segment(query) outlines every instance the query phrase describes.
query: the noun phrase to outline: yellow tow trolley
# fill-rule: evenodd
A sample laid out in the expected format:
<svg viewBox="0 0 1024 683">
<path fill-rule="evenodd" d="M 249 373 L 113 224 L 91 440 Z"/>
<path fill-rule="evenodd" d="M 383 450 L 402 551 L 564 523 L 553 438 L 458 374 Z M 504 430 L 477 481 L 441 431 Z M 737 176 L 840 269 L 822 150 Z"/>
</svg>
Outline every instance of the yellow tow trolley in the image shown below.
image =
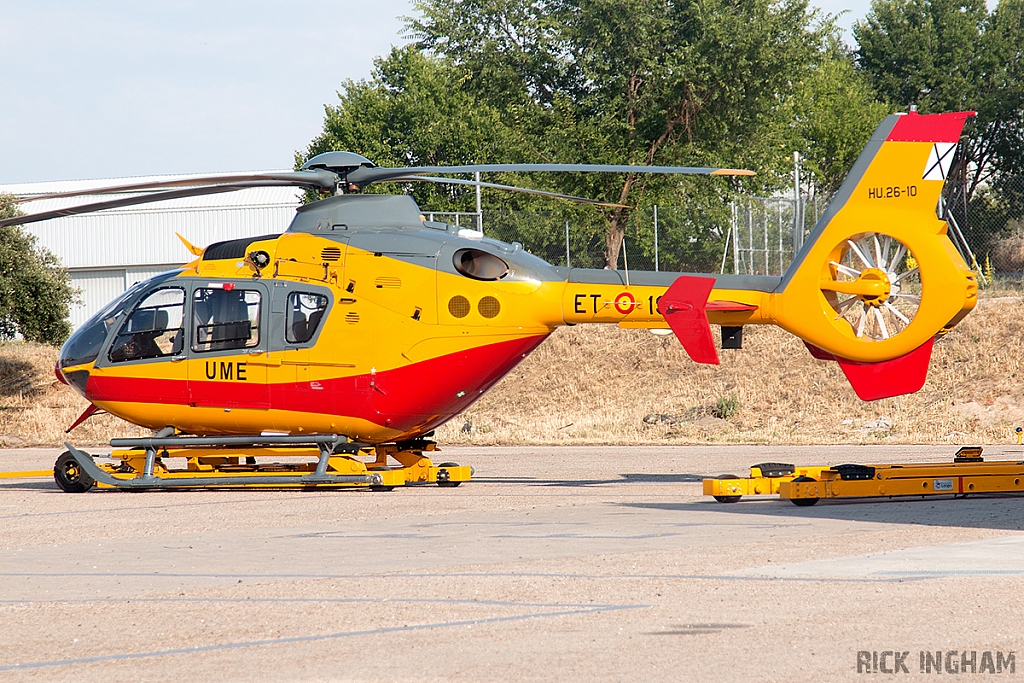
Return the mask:
<svg viewBox="0 0 1024 683">
<path fill-rule="evenodd" d="M 703 492 L 723 503 L 736 503 L 744 496 L 777 494 L 799 506 L 810 506 L 825 498 L 877 498 L 882 497 L 944 495 L 963 496 L 980 493 L 1007 493 L 1024 491 L 1024 461 L 984 461 L 981 446 L 968 446 L 959 449 L 952 463 L 877 464 L 873 465 L 852 464 L 800 467 L 782 463 L 764 463 L 753 466 L 749 477 L 732 477 L 727 475 L 703 480 Z"/>
</svg>

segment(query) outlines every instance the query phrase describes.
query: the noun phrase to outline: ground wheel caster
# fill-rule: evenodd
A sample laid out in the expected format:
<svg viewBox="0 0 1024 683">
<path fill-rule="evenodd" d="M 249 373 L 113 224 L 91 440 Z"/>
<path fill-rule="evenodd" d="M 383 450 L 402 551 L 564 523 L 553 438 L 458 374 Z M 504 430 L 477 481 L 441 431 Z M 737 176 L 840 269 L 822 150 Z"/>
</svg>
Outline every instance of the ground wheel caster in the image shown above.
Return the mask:
<svg viewBox="0 0 1024 683">
<path fill-rule="evenodd" d="M 394 486 L 372 485 L 369 488 L 370 491 L 379 492 L 386 492 L 393 491 L 395 487 Z"/>
<path fill-rule="evenodd" d="M 439 469 L 437 477 L 437 483 L 439 487 L 457 487 L 463 482 L 459 481 L 451 481 L 450 476 L 446 468 L 449 467 L 459 467 L 458 463 L 452 462 L 445 462 L 438 465 Z"/>
<path fill-rule="evenodd" d="M 791 501 L 795 506 L 807 507 L 815 505 L 820 499 L 818 498 L 792 498 Z M 792 483 L 809 482 L 817 481 L 811 477 L 801 476 L 793 479 Z"/>
<path fill-rule="evenodd" d="M 717 502 L 722 503 L 735 503 L 740 501 L 742 497 L 741 495 L 733 495 L 725 496 L 715 495 L 714 497 Z M 721 474 L 715 478 L 721 480 L 732 479 L 738 479 L 737 475 L 729 474 Z"/>
<path fill-rule="evenodd" d="M 70 453 L 66 451 L 57 458 L 54 468 L 54 479 L 57 484 L 64 492 L 73 493 L 79 493 L 86 492 L 94 486 L 95 482 L 83 469 Z"/>
</svg>

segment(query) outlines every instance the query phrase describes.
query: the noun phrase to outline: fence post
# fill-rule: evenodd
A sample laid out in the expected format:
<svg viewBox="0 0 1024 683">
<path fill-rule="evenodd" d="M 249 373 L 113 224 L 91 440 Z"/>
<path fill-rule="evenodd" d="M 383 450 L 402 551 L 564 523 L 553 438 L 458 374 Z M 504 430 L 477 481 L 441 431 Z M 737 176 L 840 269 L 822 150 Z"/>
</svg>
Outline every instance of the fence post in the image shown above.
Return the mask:
<svg viewBox="0 0 1024 683">
<path fill-rule="evenodd" d="M 800 183 L 799 166 L 800 156 L 799 152 L 794 151 L 793 155 L 794 161 L 794 193 L 793 242 L 794 256 L 799 251 L 802 246 L 803 241 L 802 226 L 800 219 L 800 192 L 799 187 Z"/>
<path fill-rule="evenodd" d="M 739 221 L 738 216 L 738 209 L 735 200 L 732 202 L 733 234 L 733 247 L 734 269 L 734 274 L 739 274 L 739 236 L 738 225 Z"/>
<path fill-rule="evenodd" d="M 567 268 L 571 268 L 570 255 L 570 239 L 569 222 L 568 219 L 565 223 L 566 252 L 566 264 Z"/>
<path fill-rule="evenodd" d="M 483 231 L 482 213 L 481 202 L 481 196 L 480 173 L 478 170 L 475 174 L 476 188 L 475 187 L 476 201 L 477 229 L 482 233 Z"/>
<path fill-rule="evenodd" d="M 653 208 L 654 226 L 654 246 L 655 268 L 655 272 L 659 271 L 659 257 L 658 234 L 658 206 L 656 203 Z"/>
</svg>

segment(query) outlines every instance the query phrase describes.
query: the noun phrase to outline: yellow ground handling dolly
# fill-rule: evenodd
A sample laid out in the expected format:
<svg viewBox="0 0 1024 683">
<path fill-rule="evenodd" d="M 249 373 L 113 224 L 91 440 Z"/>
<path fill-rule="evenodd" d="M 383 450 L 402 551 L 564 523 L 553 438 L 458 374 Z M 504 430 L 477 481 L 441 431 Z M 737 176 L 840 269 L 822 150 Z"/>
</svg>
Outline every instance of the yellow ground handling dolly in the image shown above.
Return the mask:
<svg viewBox="0 0 1024 683">
<path fill-rule="evenodd" d="M 434 483 L 452 488 L 471 478 L 473 469 L 453 463 L 434 464 L 429 455 L 437 450 L 435 442 L 420 440 L 376 446 L 351 442 L 345 437 L 333 434 L 199 437 L 158 434 L 154 437 L 112 439 L 110 463 L 97 463 L 93 456 L 66 443 L 68 450 L 57 459 L 52 475 L 59 487 L 66 492 L 79 493 L 93 488 L 145 490 L 195 488 L 271 487 L 276 488 L 365 488 L 373 490 L 390 490 L 396 486 Z M 168 460 L 184 460 L 184 466 L 171 470 Z M 299 462 L 278 462 L 299 457 Z M 400 465 L 388 465 L 389 457 Z"/>
<path fill-rule="evenodd" d="M 751 467 L 751 477 L 740 478 L 729 475 L 703 480 L 703 494 L 712 496 L 721 503 L 736 503 L 744 496 L 777 494 L 799 506 L 810 506 L 822 499 L 944 495 L 963 496 L 970 494 L 1024 492 L 1024 461 L 984 461 L 981 446 L 960 447 L 952 463 L 877 464 L 873 465 L 848 464 L 833 466 L 797 466 L 780 463 L 764 463 Z"/>
</svg>

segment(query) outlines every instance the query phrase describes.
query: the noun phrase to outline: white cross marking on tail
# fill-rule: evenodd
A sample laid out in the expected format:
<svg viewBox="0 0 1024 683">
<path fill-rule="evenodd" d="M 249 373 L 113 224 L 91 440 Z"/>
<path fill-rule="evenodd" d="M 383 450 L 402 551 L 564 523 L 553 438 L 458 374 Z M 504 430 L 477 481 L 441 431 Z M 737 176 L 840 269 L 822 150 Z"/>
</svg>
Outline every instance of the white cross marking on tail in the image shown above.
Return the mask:
<svg viewBox="0 0 1024 683">
<path fill-rule="evenodd" d="M 946 178 L 950 169 L 956 148 L 956 143 L 948 143 L 940 142 L 934 144 L 925 167 L 923 178 L 925 180 L 937 180 L 944 181 Z"/>
</svg>

